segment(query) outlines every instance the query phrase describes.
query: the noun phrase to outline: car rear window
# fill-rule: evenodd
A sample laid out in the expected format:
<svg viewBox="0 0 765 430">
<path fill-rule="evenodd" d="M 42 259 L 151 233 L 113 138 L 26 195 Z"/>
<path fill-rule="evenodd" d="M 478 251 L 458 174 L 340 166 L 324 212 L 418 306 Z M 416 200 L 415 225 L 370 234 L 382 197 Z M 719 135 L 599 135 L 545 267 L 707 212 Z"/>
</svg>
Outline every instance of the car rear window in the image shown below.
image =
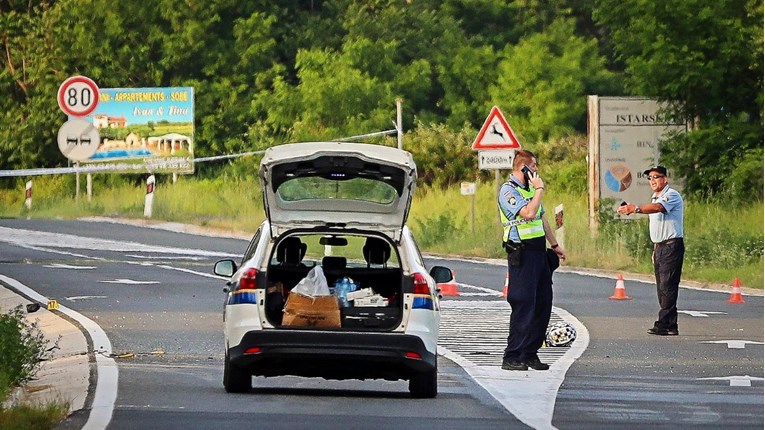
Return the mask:
<svg viewBox="0 0 765 430">
<path fill-rule="evenodd" d="M 395 201 L 398 192 L 392 185 L 375 179 L 365 178 L 346 178 L 339 172 L 335 178 L 309 177 L 300 177 L 288 180 L 282 183 L 277 190 L 277 194 L 282 200 L 291 202 L 305 200 L 338 199 L 364 201 L 387 205 Z"/>
</svg>

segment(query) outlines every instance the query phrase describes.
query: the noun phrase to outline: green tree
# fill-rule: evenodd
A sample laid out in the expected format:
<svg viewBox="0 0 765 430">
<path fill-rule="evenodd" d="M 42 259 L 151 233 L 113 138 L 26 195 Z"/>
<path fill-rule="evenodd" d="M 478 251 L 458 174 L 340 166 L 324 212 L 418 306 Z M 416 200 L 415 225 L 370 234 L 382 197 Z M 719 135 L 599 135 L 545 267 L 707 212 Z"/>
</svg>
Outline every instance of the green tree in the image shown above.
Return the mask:
<svg viewBox="0 0 765 430">
<path fill-rule="evenodd" d="M 606 70 L 604 58 L 599 55 L 596 40 L 583 38 L 575 34 L 574 20 L 570 19 L 558 19 L 542 31 L 521 40 L 518 45 L 507 47 L 503 52 L 496 84 L 491 87 L 490 103 L 501 107 L 522 143 L 532 143 L 561 137 L 577 131 L 584 132 L 586 125 L 586 95 L 591 94 L 609 94 L 616 87 L 614 74 Z"/>
<path fill-rule="evenodd" d="M 672 107 L 666 114 L 683 119 L 693 124 L 692 132 L 677 136 L 662 146 L 662 158 L 686 179 L 688 192 L 707 197 L 725 191 L 748 190 L 747 195 L 762 197 L 763 87 L 763 2 L 759 0 L 723 0 L 711 2 L 704 0 L 632 1 L 598 0 L 593 14 L 596 22 L 604 28 L 618 63 L 624 66 L 626 86 L 632 94 L 651 97 L 668 102 Z M 731 184 L 731 172 L 737 172 L 732 176 L 742 180 Z"/>
<path fill-rule="evenodd" d="M 0 169 L 13 169 L 57 165 L 65 161 L 58 148 L 56 141 L 56 132 L 65 119 L 58 108 L 55 95 L 58 87 L 65 77 L 54 72 L 58 67 L 55 47 L 46 36 L 46 19 L 53 2 L 23 3 L 16 2 L 10 3 L 0 3 L 0 45 L 3 53 L 0 57 L 0 129 Z"/>
</svg>

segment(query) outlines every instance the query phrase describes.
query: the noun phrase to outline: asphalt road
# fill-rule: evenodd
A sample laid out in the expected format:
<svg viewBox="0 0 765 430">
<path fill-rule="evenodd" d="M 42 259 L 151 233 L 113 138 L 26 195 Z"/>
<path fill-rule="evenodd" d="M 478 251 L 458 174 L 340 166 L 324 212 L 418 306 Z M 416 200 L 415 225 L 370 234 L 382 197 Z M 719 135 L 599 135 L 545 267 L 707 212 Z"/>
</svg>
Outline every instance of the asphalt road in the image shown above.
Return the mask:
<svg viewBox="0 0 765 430">
<path fill-rule="evenodd" d="M 432 400 L 410 400 L 405 381 L 329 381 L 292 377 L 256 378 L 254 392 L 244 395 L 226 394 L 222 388 L 223 346 L 222 325 L 223 281 L 209 274 L 213 263 L 218 258 L 237 257 L 245 250 L 245 240 L 208 237 L 107 223 L 2 219 L 0 223 L 0 272 L 79 312 L 97 322 L 110 338 L 119 368 L 119 388 L 109 429 L 156 428 L 200 429 L 233 426 L 281 429 L 387 428 L 502 429 L 529 428 L 455 362 L 439 356 L 439 396 Z M 763 428 L 763 296 L 745 296 L 746 304 L 727 304 L 728 293 L 683 289 L 680 294 L 680 337 L 653 337 L 644 333 L 657 314 L 654 285 L 628 279 L 624 282 L 631 301 L 611 301 L 616 279 L 566 272 L 565 268 L 554 275 L 555 306 L 566 310 L 588 328 L 590 341 L 585 351 L 570 367 L 556 395 L 552 426 L 562 429 L 595 428 Z M 500 302 L 505 276 L 501 263 L 427 259 L 431 263 L 444 264 L 454 269 L 462 292 L 479 294 L 444 298 L 444 302 Z M 469 320 L 463 323 L 466 339 L 474 328 Z M 496 323 L 498 332 L 506 331 L 504 324 Z M 506 394 L 523 398 L 524 392 Z M 495 289 L 497 294 L 482 294 Z"/>
</svg>

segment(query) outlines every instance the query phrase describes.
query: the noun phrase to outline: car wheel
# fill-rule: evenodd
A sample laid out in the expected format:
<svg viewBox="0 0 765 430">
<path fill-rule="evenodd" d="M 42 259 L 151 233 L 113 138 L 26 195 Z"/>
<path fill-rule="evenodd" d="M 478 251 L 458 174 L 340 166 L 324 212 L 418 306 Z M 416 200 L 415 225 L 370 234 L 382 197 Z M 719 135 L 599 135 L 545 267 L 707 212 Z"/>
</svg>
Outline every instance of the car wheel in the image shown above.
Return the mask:
<svg viewBox="0 0 765 430">
<path fill-rule="evenodd" d="M 417 398 L 434 398 L 437 394 L 437 367 L 431 370 L 414 374 L 409 381 L 409 390 L 412 397 Z"/>
<path fill-rule="evenodd" d="M 237 366 L 231 363 L 228 354 L 226 354 L 224 364 L 224 373 L 223 384 L 226 392 L 233 393 L 246 393 L 252 391 L 252 375 L 248 372 Z"/>
</svg>

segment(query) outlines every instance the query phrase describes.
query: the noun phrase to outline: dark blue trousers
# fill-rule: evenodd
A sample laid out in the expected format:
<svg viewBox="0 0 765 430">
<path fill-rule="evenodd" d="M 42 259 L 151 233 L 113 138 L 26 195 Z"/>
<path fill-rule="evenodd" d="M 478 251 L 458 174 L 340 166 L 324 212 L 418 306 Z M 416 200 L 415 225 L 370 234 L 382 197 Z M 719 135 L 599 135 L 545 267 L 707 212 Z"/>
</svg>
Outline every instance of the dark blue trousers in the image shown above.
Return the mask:
<svg viewBox="0 0 765 430">
<path fill-rule="evenodd" d="M 682 272 L 683 262 L 685 250 L 683 239 L 677 239 L 665 244 L 656 244 L 654 251 L 654 267 L 658 300 L 660 308 L 655 326 L 662 328 L 677 328 L 678 315 L 677 308 L 677 301 Z"/>
<path fill-rule="evenodd" d="M 550 318 L 553 298 L 552 287 L 552 277 L 548 264 L 545 250 L 532 250 L 524 249 L 520 266 L 510 266 L 508 261 L 509 274 L 507 299 L 512 309 L 506 348 L 504 354 L 504 361 L 526 361 L 538 359 L 537 352 L 543 343 Z"/>
</svg>

